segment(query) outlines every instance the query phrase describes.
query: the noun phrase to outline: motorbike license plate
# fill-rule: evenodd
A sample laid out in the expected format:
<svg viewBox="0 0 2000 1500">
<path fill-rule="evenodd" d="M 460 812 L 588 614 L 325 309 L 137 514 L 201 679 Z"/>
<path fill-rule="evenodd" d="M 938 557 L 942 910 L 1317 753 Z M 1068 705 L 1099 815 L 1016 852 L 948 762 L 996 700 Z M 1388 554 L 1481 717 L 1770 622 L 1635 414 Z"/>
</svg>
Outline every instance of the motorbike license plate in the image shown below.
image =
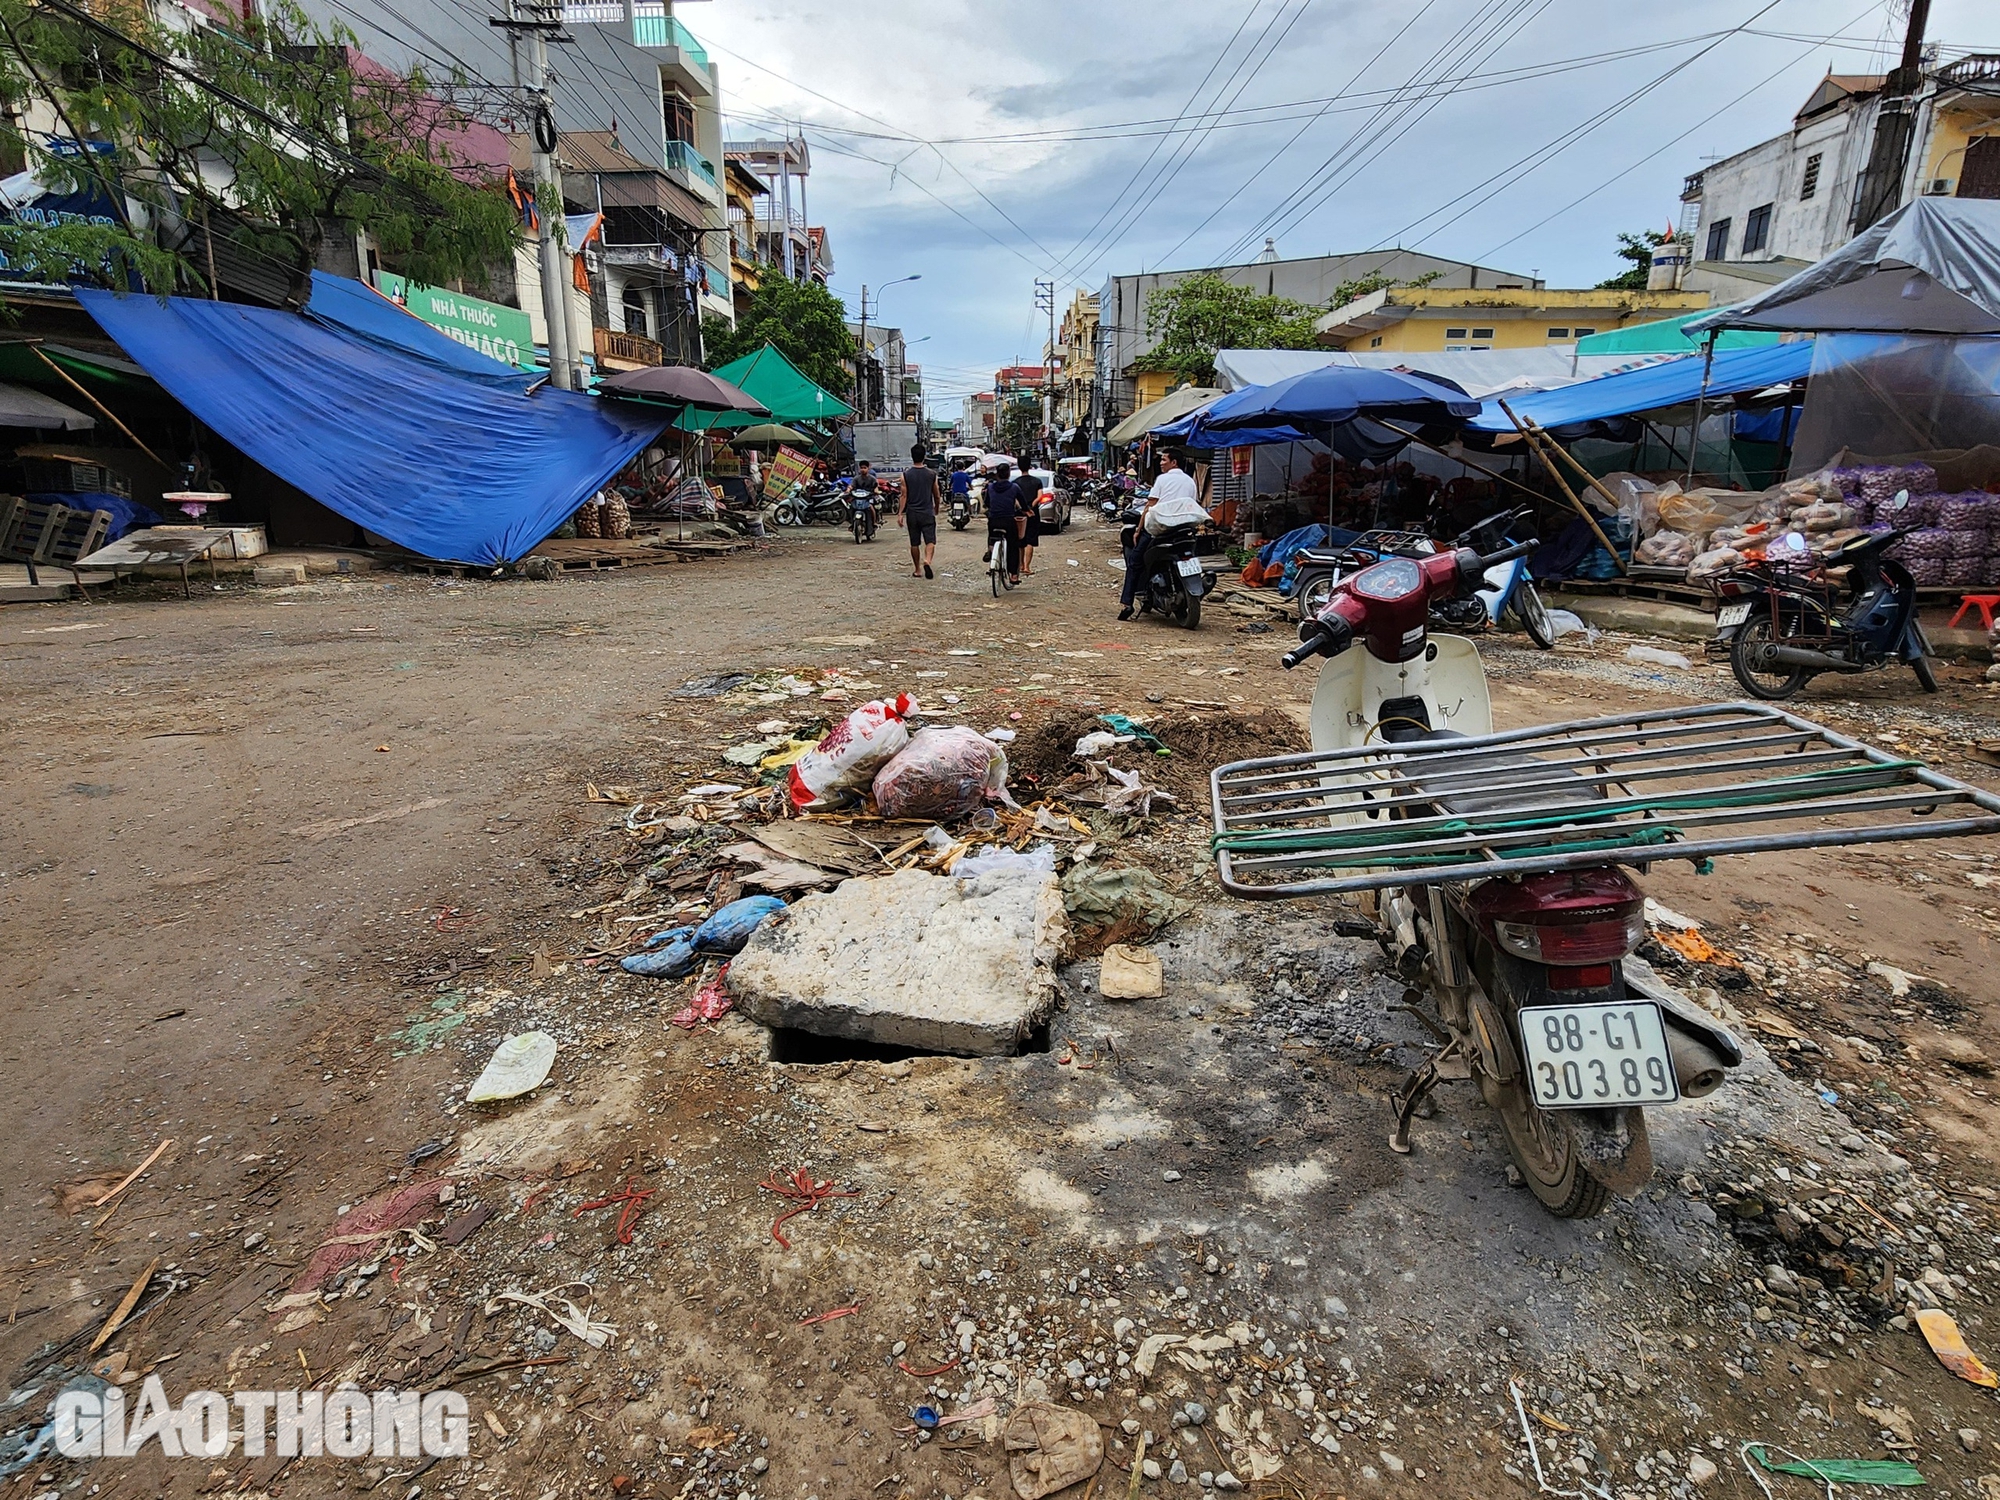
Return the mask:
<svg viewBox="0 0 2000 1500">
<path fill-rule="evenodd" d="M 1197 558 L 1185 558 L 1176 560 L 1176 569 L 1181 577 L 1194 577 L 1203 571 L 1201 561 Z"/>
<path fill-rule="evenodd" d="M 1748 600 L 1724 605 L 1717 611 L 1716 620 L 1718 628 L 1729 628 L 1741 625 L 1747 621 L 1751 610 L 1751 604 Z"/>
<path fill-rule="evenodd" d="M 1660 1008 L 1652 1002 L 1628 1001 L 1610 1004 L 1557 1005 L 1525 1008 L 1519 1012 L 1520 1029 L 1535 1104 L 1545 1109 L 1596 1108 L 1668 1103 L 1680 1098 Z"/>
</svg>

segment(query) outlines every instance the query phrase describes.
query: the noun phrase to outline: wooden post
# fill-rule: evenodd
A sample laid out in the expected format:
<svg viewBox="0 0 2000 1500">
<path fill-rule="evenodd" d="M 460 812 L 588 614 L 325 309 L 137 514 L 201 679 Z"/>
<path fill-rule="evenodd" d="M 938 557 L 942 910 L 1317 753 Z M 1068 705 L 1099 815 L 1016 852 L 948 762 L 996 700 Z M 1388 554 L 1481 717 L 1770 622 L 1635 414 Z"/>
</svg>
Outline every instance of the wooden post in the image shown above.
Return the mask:
<svg viewBox="0 0 2000 1500">
<path fill-rule="evenodd" d="M 1525 422 L 1510 408 L 1504 399 L 1497 403 L 1516 427 L 1577 511 L 1584 519 L 1605 549 L 1621 575 L 1627 573 L 1625 563 L 1595 518 L 1541 446 L 1546 434 L 1531 422 Z M 1551 439 L 1547 439 L 1551 446 L 1556 446 Z"/>
<path fill-rule="evenodd" d="M 41 360 L 62 379 L 79 392 L 143 452 L 166 472 L 170 482 L 173 471 L 114 414 L 86 388 L 52 360 L 36 343 L 30 346 Z"/>
</svg>

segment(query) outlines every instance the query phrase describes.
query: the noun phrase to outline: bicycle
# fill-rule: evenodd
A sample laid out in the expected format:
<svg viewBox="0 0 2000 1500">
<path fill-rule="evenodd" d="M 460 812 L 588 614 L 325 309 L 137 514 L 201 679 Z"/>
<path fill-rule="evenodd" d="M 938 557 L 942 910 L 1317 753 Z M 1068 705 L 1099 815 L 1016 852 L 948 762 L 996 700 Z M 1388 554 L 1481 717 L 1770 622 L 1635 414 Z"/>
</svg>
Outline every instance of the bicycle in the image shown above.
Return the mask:
<svg viewBox="0 0 2000 1500">
<path fill-rule="evenodd" d="M 1000 597 L 1003 588 L 1010 590 L 1017 585 L 1007 568 L 1008 537 L 996 534 L 989 536 L 989 549 L 985 559 L 993 596 Z"/>
</svg>

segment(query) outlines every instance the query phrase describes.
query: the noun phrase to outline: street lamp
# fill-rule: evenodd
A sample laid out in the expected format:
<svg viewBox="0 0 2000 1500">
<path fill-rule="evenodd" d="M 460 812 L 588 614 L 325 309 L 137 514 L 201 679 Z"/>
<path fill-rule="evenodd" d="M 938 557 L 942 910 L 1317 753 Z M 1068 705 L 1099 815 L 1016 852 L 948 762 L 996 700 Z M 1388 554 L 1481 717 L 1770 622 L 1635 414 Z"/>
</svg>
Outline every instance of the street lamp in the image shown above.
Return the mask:
<svg viewBox="0 0 2000 1500">
<path fill-rule="evenodd" d="M 861 415 L 864 420 L 869 418 L 867 386 L 865 368 L 867 355 L 868 287 L 863 283 L 861 294 L 860 325 L 860 347 L 857 359 L 857 373 L 862 406 Z M 915 273 L 879 286 L 876 290 L 877 310 L 881 293 L 891 286 L 922 279 L 920 273 Z"/>
</svg>

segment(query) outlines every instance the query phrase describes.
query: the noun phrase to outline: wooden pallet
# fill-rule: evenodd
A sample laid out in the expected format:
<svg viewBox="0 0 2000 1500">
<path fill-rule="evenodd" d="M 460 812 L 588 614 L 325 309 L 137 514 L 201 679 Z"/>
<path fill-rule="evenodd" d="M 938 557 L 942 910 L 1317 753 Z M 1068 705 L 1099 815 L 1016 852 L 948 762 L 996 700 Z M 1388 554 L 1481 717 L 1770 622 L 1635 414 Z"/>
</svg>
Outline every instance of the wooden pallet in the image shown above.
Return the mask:
<svg viewBox="0 0 2000 1500">
<path fill-rule="evenodd" d="M 1623 597 L 1679 604 L 1702 608 L 1712 607 L 1716 596 L 1706 587 L 1668 581 L 1633 578 L 1609 580 L 1593 580 L 1570 578 L 1543 585 L 1547 590 L 1572 594 L 1601 597 Z"/>
</svg>

